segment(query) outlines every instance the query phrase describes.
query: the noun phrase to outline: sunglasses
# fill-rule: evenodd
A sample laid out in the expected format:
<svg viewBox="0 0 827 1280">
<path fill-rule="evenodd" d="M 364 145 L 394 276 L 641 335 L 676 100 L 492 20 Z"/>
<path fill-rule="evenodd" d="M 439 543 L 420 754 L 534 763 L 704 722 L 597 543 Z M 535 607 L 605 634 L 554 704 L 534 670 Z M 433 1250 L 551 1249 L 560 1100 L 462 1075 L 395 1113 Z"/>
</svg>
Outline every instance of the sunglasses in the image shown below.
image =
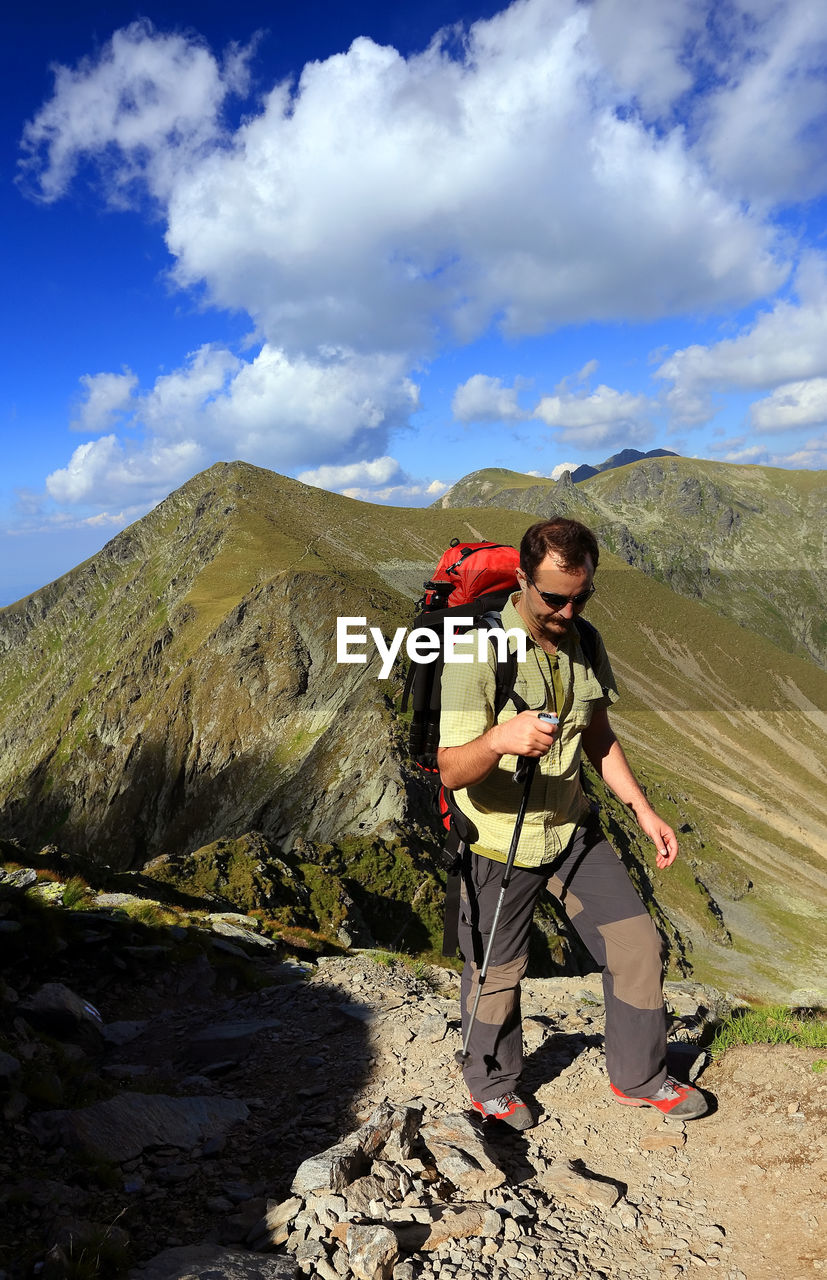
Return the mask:
<svg viewBox="0 0 827 1280">
<path fill-rule="evenodd" d="M 525 579 L 533 587 L 546 605 L 556 611 L 562 610 L 569 602 L 575 607 L 583 607 L 595 592 L 596 588 L 593 584 L 583 592 L 574 596 L 569 596 L 540 590 L 530 578 Z"/>
</svg>

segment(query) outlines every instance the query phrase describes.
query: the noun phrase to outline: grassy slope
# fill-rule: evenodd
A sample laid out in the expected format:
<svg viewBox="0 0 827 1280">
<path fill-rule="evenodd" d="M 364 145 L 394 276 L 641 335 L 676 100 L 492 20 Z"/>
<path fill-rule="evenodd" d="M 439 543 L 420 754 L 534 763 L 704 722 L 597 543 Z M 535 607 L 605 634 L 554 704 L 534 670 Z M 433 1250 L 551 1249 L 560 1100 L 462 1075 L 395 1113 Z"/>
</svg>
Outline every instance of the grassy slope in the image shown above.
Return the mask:
<svg viewBox="0 0 827 1280">
<path fill-rule="evenodd" d="M 579 517 L 594 527 L 605 546 L 690 598 L 702 598 L 721 613 L 765 636 L 776 644 L 827 666 L 827 477 L 824 472 L 800 472 L 681 458 L 647 459 L 598 474 L 574 486 L 494 469 L 476 472 L 460 480 L 441 502 L 450 505 L 501 505 L 542 516 L 561 512 Z"/>
</svg>

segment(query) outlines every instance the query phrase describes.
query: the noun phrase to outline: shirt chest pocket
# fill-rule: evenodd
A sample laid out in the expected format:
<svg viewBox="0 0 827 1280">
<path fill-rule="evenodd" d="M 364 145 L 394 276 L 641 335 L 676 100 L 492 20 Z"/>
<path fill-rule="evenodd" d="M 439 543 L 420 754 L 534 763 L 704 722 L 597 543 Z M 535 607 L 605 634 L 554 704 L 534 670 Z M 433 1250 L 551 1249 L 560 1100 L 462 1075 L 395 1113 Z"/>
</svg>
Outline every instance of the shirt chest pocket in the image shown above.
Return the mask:
<svg viewBox="0 0 827 1280">
<path fill-rule="evenodd" d="M 570 669 L 571 688 L 570 705 L 567 709 L 567 717 L 571 726 L 580 730 L 587 728 L 590 723 L 595 709 L 605 704 L 605 697 L 603 687 L 589 668 L 575 662 Z"/>
<path fill-rule="evenodd" d="M 572 727 L 582 730 L 589 726 L 595 708 L 603 704 L 603 696 L 602 691 L 598 686 L 597 690 L 588 689 L 575 691 L 567 717 L 569 722 Z"/>
</svg>

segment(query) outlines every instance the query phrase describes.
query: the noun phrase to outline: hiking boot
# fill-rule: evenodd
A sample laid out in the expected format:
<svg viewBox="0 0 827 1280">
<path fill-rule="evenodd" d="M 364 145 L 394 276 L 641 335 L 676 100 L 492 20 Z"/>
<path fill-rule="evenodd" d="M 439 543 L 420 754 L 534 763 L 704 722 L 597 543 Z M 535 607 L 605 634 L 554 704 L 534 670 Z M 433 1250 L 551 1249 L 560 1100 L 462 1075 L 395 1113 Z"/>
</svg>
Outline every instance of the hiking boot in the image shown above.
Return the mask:
<svg viewBox="0 0 827 1280">
<path fill-rule="evenodd" d="M 498 1121 L 507 1125 L 516 1130 L 521 1131 L 534 1127 L 537 1122 L 535 1117 L 525 1102 L 516 1093 L 510 1092 L 495 1098 L 479 1101 L 471 1097 L 472 1106 L 479 1112 L 486 1121 Z"/>
<path fill-rule="evenodd" d="M 620 1103 L 633 1106 L 648 1106 L 656 1108 L 666 1116 L 684 1120 L 696 1118 L 706 1113 L 708 1109 L 706 1101 L 700 1091 L 673 1078 L 667 1076 L 661 1088 L 651 1096 L 638 1098 L 626 1095 L 614 1086 L 610 1085 L 611 1090 Z"/>
</svg>

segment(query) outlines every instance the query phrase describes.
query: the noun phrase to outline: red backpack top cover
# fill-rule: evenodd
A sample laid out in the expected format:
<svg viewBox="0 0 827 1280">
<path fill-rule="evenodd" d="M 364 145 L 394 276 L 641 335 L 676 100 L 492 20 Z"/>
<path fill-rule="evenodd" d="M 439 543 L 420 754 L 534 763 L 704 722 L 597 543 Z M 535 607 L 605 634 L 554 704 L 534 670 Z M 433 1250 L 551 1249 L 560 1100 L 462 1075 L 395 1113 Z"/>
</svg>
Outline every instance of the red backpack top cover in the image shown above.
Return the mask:
<svg viewBox="0 0 827 1280">
<path fill-rule="evenodd" d="M 506 593 L 517 589 L 516 569 L 519 563 L 519 552 L 515 547 L 491 542 L 461 543 L 457 541 L 446 550 L 439 561 L 432 579 L 425 584 L 424 610 L 429 610 L 456 607 L 469 604 L 480 597 L 493 593 Z"/>
</svg>

